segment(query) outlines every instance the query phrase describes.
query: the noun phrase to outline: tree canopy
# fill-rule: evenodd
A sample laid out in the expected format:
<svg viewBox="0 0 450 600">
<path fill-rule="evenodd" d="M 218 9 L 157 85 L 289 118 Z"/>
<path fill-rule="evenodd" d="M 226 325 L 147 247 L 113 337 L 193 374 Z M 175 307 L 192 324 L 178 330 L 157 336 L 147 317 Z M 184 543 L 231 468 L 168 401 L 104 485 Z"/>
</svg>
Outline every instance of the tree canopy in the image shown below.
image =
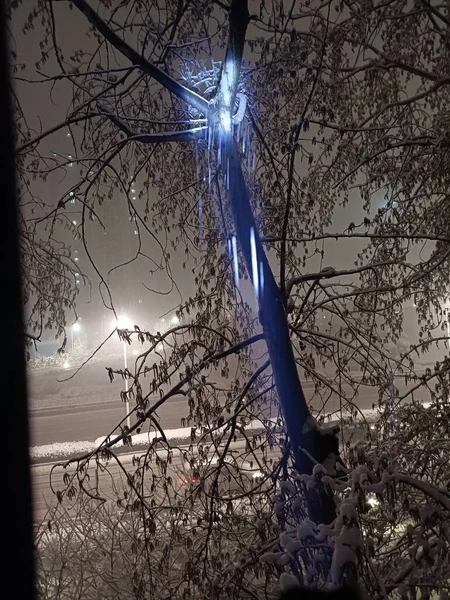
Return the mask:
<svg viewBox="0 0 450 600">
<path fill-rule="evenodd" d="M 23 19 L 23 34 L 38 41 L 39 51 L 34 67 L 13 43 L 12 73 L 16 88 L 17 161 L 22 202 L 25 299 L 36 303 L 29 323 L 31 336 L 39 335 L 42 323 L 62 332 L 68 308 L 74 307 L 81 270 L 71 250 L 71 236 L 82 240 L 86 272 L 108 308 L 115 312 L 115 293 L 98 263 L 92 240 L 102 232 L 101 206 L 125 206 L 134 228 L 136 243 L 119 269 L 130 269 L 133 262 L 148 263 L 148 306 L 152 299 L 152 275 L 163 272 L 171 290 L 178 290 L 177 313 L 182 322 L 166 330 L 118 330 L 123 340 L 145 343 L 132 371 L 110 370 L 110 376 L 128 377 L 136 420 L 131 432 L 123 426 L 97 453 L 114 460 L 113 445 L 148 425 L 158 432 L 136 479 L 153 470 L 153 489 L 158 507 L 172 493 L 169 473 L 173 450 L 157 420 L 157 408 L 176 394 L 185 395 L 192 438 L 191 452 L 200 458 L 199 506 L 193 491 L 170 509 L 167 549 L 156 560 L 163 571 L 181 544 L 192 553 L 168 594 L 212 596 L 220 586 L 238 597 L 259 595 L 279 577 L 318 583 L 359 579 L 374 596 L 385 597 L 407 581 L 420 588 L 428 568 L 447 590 L 446 551 L 446 520 L 450 506 L 441 469 L 448 442 L 428 448 L 424 466 L 408 445 L 419 438 L 421 449 L 445 427 L 448 390 L 447 324 L 449 272 L 448 95 L 450 79 L 448 6 L 426 1 L 289 2 L 138 1 L 134 2 L 35 1 L 33 5 L 9 2 L 12 23 Z M 337 463 L 337 439 L 310 418 L 329 412 L 352 419 L 361 411 L 359 400 L 367 389 L 376 390 L 381 416 L 370 447 L 356 451 L 340 441 L 344 464 Z M 219 477 L 238 438 L 244 440 L 245 460 L 259 463 L 267 485 L 245 492 L 251 508 L 238 514 L 219 492 Z M 24 92 L 38 87 L 46 89 L 62 116 L 54 121 L 51 113 L 29 127 Z M 155 510 L 134 480 L 124 504 L 142 512 L 144 531 L 155 531 Z M 49 203 L 38 187 L 63 175 L 54 198 Z M 417 363 L 437 344 L 439 362 L 422 372 Z M 70 154 L 50 150 L 62 134 L 70 139 Z M 191 274 L 195 290 L 187 295 L 179 266 Z M 407 427 L 391 438 L 397 407 Z M 70 220 L 69 202 L 76 197 L 80 221 Z M 220 457 L 212 473 L 205 466 L 213 448 Z M 376 494 L 384 509 L 365 506 L 369 494 Z M 301 382 L 312 381 L 314 395 L 306 400 Z M 195 505 L 197 525 L 182 522 Z M 219 386 L 211 375 L 217 367 L 226 383 Z M 419 413 L 423 430 L 409 428 Z M 433 403 L 423 417 L 422 401 Z M 400 375 L 406 382 L 401 392 L 396 382 Z M 180 541 L 182 526 L 190 533 Z"/>
</svg>

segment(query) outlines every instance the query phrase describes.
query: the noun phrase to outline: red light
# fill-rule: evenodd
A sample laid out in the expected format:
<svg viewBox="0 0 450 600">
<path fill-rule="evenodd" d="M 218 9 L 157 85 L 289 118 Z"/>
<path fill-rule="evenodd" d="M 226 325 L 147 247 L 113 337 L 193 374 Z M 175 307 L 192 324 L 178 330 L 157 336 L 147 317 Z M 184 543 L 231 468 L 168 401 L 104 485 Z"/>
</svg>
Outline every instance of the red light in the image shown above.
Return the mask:
<svg viewBox="0 0 450 600">
<path fill-rule="evenodd" d="M 183 478 L 181 479 L 181 483 L 184 485 L 188 485 L 188 484 L 197 482 L 197 478 L 193 477 L 186 477 L 188 478 Z"/>
</svg>

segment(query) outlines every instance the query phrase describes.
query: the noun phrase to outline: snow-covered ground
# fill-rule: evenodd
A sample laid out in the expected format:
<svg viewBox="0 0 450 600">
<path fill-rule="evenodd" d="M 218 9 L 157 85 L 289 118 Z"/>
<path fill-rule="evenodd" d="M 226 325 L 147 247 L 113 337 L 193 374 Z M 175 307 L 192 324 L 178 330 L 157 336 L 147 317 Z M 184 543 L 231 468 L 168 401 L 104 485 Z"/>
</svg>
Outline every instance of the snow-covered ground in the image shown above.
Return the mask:
<svg viewBox="0 0 450 600">
<path fill-rule="evenodd" d="M 92 451 L 101 446 L 105 440 L 105 436 L 101 436 L 93 442 L 85 441 L 75 441 L 31 447 L 30 452 L 31 458 L 39 459 L 49 457 L 55 458 L 73 455 Z M 191 432 L 191 427 L 171 429 L 165 431 L 166 438 L 171 441 L 177 440 L 184 441 L 190 440 Z M 154 438 L 160 435 L 153 431 L 151 432 L 143 433 L 132 435 L 132 446 L 138 446 L 148 445 Z M 248 431 L 262 429 L 262 423 L 258 420 L 254 420 L 244 428 Z M 121 447 L 125 444 L 121 441 L 115 447 Z"/>
<path fill-rule="evenodd" d="M 93 451 L 98 448 L 105 440 L 105 436 L 101 436 L 93 442 L 87 441 L 73 441 L 32 447 L 30 450 L 30 455 L 32 459 L 38 459 L 49 458 L 56 459 Z M 166 438 L 171 441 L 189 442 L 191 433 L 190 427 L 165 430 Z M 144 446 L 148 444 L 160 434 L 153 432 L 149 432 L 132 435 L 132 446 Z M 367 409 L 362 411 L 353 421 L 357 423 L 365 420 L 369 423 L 373 423 L 378 419 L 379 415 L 378 410 Z M 250 422 L 244 429 L 248 431 L 254 431 L 262 428 L 263 426 L 260 420 L 257 419 Z M 330 413 L 325 420 L 325 425 L 336 423 L 337 421 L 335 413 Z M 343 413 L 343 418 L 349 418 L 351 413 Z M 119 442 L 115 447 L 122 447 L 124 442 Z"/>
<path fill-rule="evenodd" d="M 123 383 L 119 377 L 111 383 L 106 368 L 111 367 L 117 369 L 123 369 L 123 357 L 117 356 L 103 357 L 94 358 L 77 373 L 77 369 L 81 366 L 83 360 L 67 360 L 45 368 L 33 369 L 28 369 L 29 406 L 32 411 L 47 408 L 76 406 L 96 404 L 104 402 L 120 401 L 120 392 L 123 388 Z"/>
</svg>

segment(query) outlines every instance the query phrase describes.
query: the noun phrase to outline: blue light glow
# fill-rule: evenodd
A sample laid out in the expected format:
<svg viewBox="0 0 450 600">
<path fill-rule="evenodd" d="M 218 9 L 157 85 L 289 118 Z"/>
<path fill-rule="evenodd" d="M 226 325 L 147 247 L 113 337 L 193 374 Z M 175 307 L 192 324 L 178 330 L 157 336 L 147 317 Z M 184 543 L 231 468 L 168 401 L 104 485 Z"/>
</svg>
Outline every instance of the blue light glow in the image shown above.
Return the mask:
<svg viewBox="0 0 450 600">
<path fill-rule="evenodd" d="M 220 107 L 220 115 L 219 115 L 221 126 L 226 133 L 230 132 L 232 127 L 232 92 L 234 88 L 234 83 L 236 76 L 236 72 L 234 62 L 233 60 L 228 60 L 225 64 L 223 69 L 222 76 L 221 89 L 222 95 Z"/>
<path fill-rule="evenodd" d="M 236 236 L 232 236 L 231 243 L 232 247 L 233 261 L 233 266 L 236 286 L 239 287 L 239 267 L 238 263 L 237 244 Z"/>
<path fill-rule="evenodd" d="M 229 132 L 231 131 L 232 119 L 230 114 L 227 109 L 222 109 L 221 108 L 220 117 L 221 124 L 225 132 Z"/>
<path fill-rule="evenodd" d="M 234 124 L 238 125 L 243 121 L 245 114 L 247 103 L 247 99 L 245 95 L 241 93 L 237 93 L 236 96 L 239 102 L 238 110 L 237 111 L 234 116 L 232 120 Z"/>
<path fill-rule="evenodd" d="M 264 266 L 262 261 L 260 261 L 259 264 L 259 275 L 260 291 L 261 297 L 264 291 Z"/>
<path fill-rule="evenodd" d="M 213 136 L 212 127 L 210 126 L 208 126 L 208 152 L 211 150 L 212 146 Z"/>
<path fill-rule="evenodd" d="M 250 247 L 251 253 L 252 273 L 252 277 L 253 283 L 255 290 L 256 296 L 259 297 L 259 281 L 258 264 L 256 247 L 255 232 L 253 226 L 250 230 Z"/>
</svg>

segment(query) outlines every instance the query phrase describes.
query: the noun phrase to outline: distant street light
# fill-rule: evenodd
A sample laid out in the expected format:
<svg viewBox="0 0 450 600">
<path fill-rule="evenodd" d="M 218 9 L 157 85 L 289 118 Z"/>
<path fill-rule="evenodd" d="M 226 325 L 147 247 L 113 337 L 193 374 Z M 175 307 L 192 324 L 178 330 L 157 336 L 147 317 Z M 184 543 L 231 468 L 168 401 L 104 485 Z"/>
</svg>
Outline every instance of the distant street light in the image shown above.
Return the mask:
<svg viewBox="0 0 450 600">
<path fill-rule="evenodd" d="M 367 499 L 367 503 L 373 508 L 374 508 L 379 505 L 379 501 L 376 495 L 374 494 L 368 494 Z"/>
<path fill-rule="evenodd" d="M 131 330 L 131 321 L 128 317 L 124 315 L 120 315 L 114 322 L 114 327 L 120 329 Z M 128 394 L 129 385 L 128 384 L 128 379 L 129 378 L 125 377 L 125 384 L 126 400 L 125 404 L 126 408 L 127 426 L 130 430 L 131 424 Z M 123 340 L 123 348 L 124 368 L 125 373 L 127 369 L 127 344 L 126 340 Z"/>
<path fill-rule="evenodd" d="M 171 320 L 172 324 L 177 324 L 181 321 L 179 319 L 176 315 L 174 316 L 173 316 Z"/>
<path fill-rule="evenodd" d="M 132 326 L 131 321 L 127 316 L 123 315 L 119 315 L 117 319 L 118 320 L 114 320 L 114 327 L 118 328 L 119 329 L 125 329 L 130 330 Z"/>
<path fill-rule="evenodd" d="M 70 368 L 70 363 L 67 361 L 66 360 L 63 364 L 63 368 L 66 369 Z"/>
</svg>

